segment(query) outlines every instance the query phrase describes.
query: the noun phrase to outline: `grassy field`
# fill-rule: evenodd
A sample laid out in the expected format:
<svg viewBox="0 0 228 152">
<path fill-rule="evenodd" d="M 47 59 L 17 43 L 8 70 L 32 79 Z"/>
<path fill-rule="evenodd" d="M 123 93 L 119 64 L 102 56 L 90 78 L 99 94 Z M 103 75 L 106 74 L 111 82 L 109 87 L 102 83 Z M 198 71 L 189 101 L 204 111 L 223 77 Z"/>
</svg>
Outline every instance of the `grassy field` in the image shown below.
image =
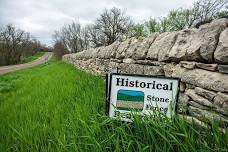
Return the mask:
<svg viewBox="0 0 228 152">
<path fill-rule="evenodd" d="M 22 60 L 21 60 L 19 64 L 26 63 L 33 61 L 37 59 L 45 54 L 45 52 L 39 52 L 35 54 L 35 55 L 27 57 Z"/>
<path fill-rule="evenodd" d="M 136 117 L 135 123 L 126 123 L 109 119 L 105 115 L 105 83 L 100 77 L 91 75 L 76 69 L 72 66 L 63 62 L 53 60 L 48 63 L 31 68 L 0 76 L 0 151 L 45 151 L 67 151 L 86 151 L 90 152 L 97 151 L 162 151 L 187 151 L 191 152 L 198 151 L 228 151 L 228 134 L 223 134 L 217 130 L 216 124 L 212 126 L 212 131 L 206 128 L 202 130 L 194 124 L 189 124 L 180 119 L 176 118 L 172 121 L 164 120 L 159 118 L 149 119 L 142 121 Z"/>
</svg>

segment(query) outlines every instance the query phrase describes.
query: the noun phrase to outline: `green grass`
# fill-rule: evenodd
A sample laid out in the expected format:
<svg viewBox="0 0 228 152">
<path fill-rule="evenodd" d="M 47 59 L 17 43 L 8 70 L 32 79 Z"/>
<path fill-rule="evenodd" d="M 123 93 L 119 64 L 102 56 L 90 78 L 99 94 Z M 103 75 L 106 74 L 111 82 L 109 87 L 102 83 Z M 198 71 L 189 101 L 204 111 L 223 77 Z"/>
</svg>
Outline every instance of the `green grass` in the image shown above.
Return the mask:
<svg viewBox="0 0 228 152">
<path fill-rule="evenodd" d="M 37 59 L 45 54 L 45 52 L 37 52 L 35 55 L 27 57 L 20 61 L 19 64 L 27 63 L 33 61 Z"/>
<path fill-rule="evenodd" d="M 142 120 L 138 118 L 132 123 L 127 123 L 113 120 L 105 116 L 105 82 L 100 77 L 91 75 L 76 69 L 73 66 L 60 61 L 53 60 L 45 64 L 30 69 L 26 69 L 12 73 L 0 76 L 0 151 L 45 151 L 67 151 L 86 151 L 90 152 L 97 151 L 162 151 L 187 151 L 191 152 L 198 151 L 228 151 L 228 135 L 219 132 L 217 126 L 213 124 L 212 131 L 206 128 L 202 130 L 194 124 L 189 124 L 181 119 L 176 118 L 172 121 L 165 120 L 159 117 Z"/>
</svg>

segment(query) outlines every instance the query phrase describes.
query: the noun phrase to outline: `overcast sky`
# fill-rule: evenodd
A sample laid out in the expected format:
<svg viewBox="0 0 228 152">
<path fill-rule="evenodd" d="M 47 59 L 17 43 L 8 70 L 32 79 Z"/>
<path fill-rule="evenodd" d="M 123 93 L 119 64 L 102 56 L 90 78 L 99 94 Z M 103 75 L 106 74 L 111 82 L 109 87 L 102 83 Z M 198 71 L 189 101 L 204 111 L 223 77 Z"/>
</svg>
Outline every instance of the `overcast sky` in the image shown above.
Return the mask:
<svg viewBox="0 0 228 152">
<path fill-rule="evenodd" d="M 29 32 L 43 43 L 46 43 L 47 45 L 51 45 L 51 37 L 54 30 L 58 30 L 65 24 L 71 23 L 73 21 L 78 21 L 82 24 L 92 23 L 99 15 L 105 8 L 109 8 L 116 7 L 126 10 L 126 14 L 131 16 L 135 22 L 141 22 L 147 20 L 151 17 L 155 17 L 158 18 L 162 16 L 166 16 L 170 10 L 175 9 L 182 7 L 185 8 L 190 7 L 195 0 L 0 0 L 0 25 L 12 24 L 17 27 Z"/>
</svg>

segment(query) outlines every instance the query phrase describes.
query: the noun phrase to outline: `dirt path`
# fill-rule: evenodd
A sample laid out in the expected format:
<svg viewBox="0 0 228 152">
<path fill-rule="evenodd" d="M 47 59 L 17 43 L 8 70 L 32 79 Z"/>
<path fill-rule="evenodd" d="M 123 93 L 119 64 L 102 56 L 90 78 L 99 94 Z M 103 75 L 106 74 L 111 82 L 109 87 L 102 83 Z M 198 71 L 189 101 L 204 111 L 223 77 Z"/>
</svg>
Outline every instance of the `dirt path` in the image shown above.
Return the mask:
<svg viewBox="0 0 228 152">
<path fill-rule="evenodd" d="M 48 52 L 44 54 L 44 55 L 37 59 L 31 62 L 23 64 L 19 64 L 15 65 L 4 66 L 0 67 L 0 74 L 4 74 L 5 73 L 11 72 L 22 69 L 32 67 L 36 65 L 38 65 L 46 62 L 51 58 L 53 53 L 52 52 Z"/>
</svg>

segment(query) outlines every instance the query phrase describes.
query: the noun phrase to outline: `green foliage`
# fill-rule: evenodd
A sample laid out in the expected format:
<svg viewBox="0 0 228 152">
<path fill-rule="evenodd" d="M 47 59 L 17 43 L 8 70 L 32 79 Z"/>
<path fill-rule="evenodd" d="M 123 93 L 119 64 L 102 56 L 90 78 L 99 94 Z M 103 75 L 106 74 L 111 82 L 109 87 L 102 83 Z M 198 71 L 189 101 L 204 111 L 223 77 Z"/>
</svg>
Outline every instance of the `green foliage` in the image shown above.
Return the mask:
<svg viewBox="0 0 228 152">
<path fill-rule="evenodd" d="M 228 1 L 224 0 L 201 0 L 203 1 L 199 1 L 195 2 L 191 8 L 185 9 L 182 8 L 173 10 L 169 12 L 169 13 L 166 17 L 162 17 L 158 20 L 154 19 L 155 18 L 150 18 L 150 20 L 145 22 L 145 28 L 144 26 L 145 35 L 148 35 L 155 32 L 166 32 L 177 31 L 190 28 L 199 25 L 203 24 L 203 23 L 211 21 L 212 19 L 228 17 L 228 13 L 227 8 Z"/>
<path fill-rule="evenodd" d="M 228 10 L 224 10 L 225 11 L 222 11 L 218 13 L 217 14 L 218 18 L 228 18 Z M 226 8 L 228 9 L 228 7 Z"/>
<path fill-rule="evenodd" d="M 45 151 L 52 152 L 64 151 L 68 152 L 73 151 L 146 151 L 187 151 L 191 152 L 206 151 L 227 151 L 228 147 L 228 134 L 224 134 L 220 132 L 216 124 L 213 124 L 211 130 L 207 128 L 202 129 L 195 124 L 190 124 L 180 118 L 176 117 L 171 121 L 162 117 L 146 118 L 142 122 L 140 117 L 135 116 L 135 120 L 132 124 L 113 120 L 105 116 L 105 81 L 100 77 L 91 75 L 76 69 L 71 65 L 58 61 L 53 60 L 48 63 L 31 68 L 0 76 L 0 151 Z"/>
<path fill-rule="evenodd" d="M 169 31 L 169 22 L 168 18 L 164 17 L 163 18 L 160 22 L 160 25 L 159 32 L 165 32 Z"/>
<path fill-rule="evenodd" d="M 224 11 L 220 12 L 217 14 L 219 18 L 228 18 L 228 11 Z"/>
<path fill-rule="evenodd" d="M 128 29 L 129 33 L 129 35 L 128 33 L 129 37 L 136 37 L 137 38 L 146 36 L 146 34 L 144 30 L 144 24 L 132 24 L 134 25 L 130 25 Z"/>
<path fill-rule="evenodd" d="M 186 28 L 186 17 L 187 15 L 185 10 L 174 10 L 172 11 L 171 11 L 167 17 L 169 25 L 169 30 L 172 31 L 176 31 L 181 30 L 185 28 Z"/>
<path fill-rule="evenodd" d="M 145 21 L 145 26 L 146 26 L 149 32 L 149 33 L 153 33 L 159 31 L 158 27 L 159 29 L 158 25 L 159 27 L 159 23 L 155 20 L 157 19 L 151 18 L 150 19 L 150 20 L 146 22 Z"/>
</svg>

